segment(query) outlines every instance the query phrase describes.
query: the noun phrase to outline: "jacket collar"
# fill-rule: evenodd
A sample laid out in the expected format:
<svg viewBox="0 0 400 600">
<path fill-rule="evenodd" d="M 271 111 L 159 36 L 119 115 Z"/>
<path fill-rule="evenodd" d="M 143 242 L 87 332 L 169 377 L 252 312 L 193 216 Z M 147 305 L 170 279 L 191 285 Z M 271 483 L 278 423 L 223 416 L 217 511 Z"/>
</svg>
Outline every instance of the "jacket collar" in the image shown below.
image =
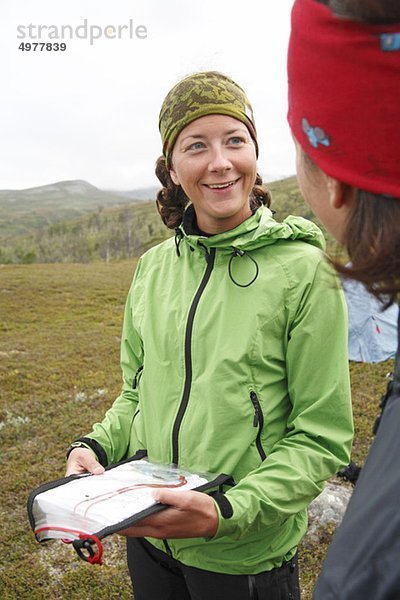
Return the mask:
<svg viewBox="0 0 400 600">
<path fill-rule="evenodd" d="M 190 245 L 196 245 L 200 242 L 204 247 L 228 248 L 230 249 L 235 246 L 238 239 L 249 232 L 257 230 L 260 220 L 261 214 L 259 209 L 247 219 L 236 227 L 232 229 L 215 235 L 211 235 L 201 231 L 197 224 L 196 216 L 193 205 L 189 205 L 184 214 L 182 223 L 179 228 L 182 233 L 184 238 L 188 241 Z M 271 215 L 273 214 L 269 211 Z"/>
<path fill-rule="evenodd" d="M 236 227 L 230 230 L 212 236 L 199 235 L 193 206 L 191 204 L 185 211 L 182 223 L 177 230 L 177 235 L 187 242 L 191 247 L 197 247 L 200 243 L 202 247 L 210 248 L 225 249 L 231 252 L 233 248 L 248 251 L 264 246 L 273 244 L 280 240 L 302 240 L 325 250 L 325 241 L 321 230 L 312 222 L 301 217 L 289 216 L 282 223 L 274 220 L 271 210 L 264 205 L 257 209 L 255 213 Z"/>
</svg>

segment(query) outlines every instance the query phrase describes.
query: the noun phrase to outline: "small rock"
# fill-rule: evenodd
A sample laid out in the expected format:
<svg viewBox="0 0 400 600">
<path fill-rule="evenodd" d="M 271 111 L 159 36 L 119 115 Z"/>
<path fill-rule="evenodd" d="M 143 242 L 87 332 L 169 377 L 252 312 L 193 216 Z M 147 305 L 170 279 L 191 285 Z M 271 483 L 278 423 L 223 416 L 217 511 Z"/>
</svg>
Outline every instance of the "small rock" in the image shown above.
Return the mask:
<svg viewBox="0 0 400 600">
<path fill-rule="evenodd" d="M 85 392 L 77 392 L 75 395 L 75 401 L 78 402 L 84 402 L 87 400 L 87 396 Z"/>
<path fill-rule="evenodd" d="M 336 528 L 341 522 L 352 494 L 352 489 L 341 483 L 332 480 L 326 483 L 324 490 L 318 497 L 313 500 L 308 509 L 309 525 L 307 536 L 311 541 L 318 541 L 318 530 L 322 527 L 333 524 Z"/>
<path fill-rule="evenodd" d="M 90 397 L 91 399 L 100 398 L 104 397 L 107 393 L 107 389 L 98 388 Z"/>
<path fill-rule="evenodd" d="M 18 429 L 20 426 L 28 424 L 30 422 L 30 418 L 22 416 L 14 415 L 8 410 L 6 410 L 6 416 L 4 420 L 0 422 L 0 430 L 4 428 L 6 426 L 10 426 L 14 427 Z"/>
</svg>

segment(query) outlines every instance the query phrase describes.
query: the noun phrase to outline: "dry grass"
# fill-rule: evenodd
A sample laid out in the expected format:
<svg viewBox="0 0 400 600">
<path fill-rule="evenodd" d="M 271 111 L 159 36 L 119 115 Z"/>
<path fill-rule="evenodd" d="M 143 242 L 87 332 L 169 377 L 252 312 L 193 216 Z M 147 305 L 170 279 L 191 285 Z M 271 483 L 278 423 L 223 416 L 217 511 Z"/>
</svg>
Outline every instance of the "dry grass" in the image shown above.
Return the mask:
<svg viewBox="0 0 400 600">
<path fill-rule="evenodd" d="M 100 419 L 118 392 L 120 384 L 119 357 L 119 339 L 124 303 L 135 266 L 135 260 L 112 263 L 0 266 L 0 430 L 2 465 L 1 470 L 0 597 L 5 600 L 18 599 L 95 599 L 131 598 L 131 591 L 126 570 L 123 542 L 116 536 L 106 541 L 106 564 L 100 568 L 87 565 L 78 559 L 70 548 L 57 543 L 40 546 L 34 539 L 26 517 L 26 500 L 30 491 L 44 481 L 58 478 L 63 472 L 65 450 L 70 440 L 83 434 L 95 420 Z M 357 434 L 354 455 L 357 462 L 364 459 L 371 439 L 371 425 L 380 395 L 386 386 L 384 377 L 392 365 L 386 363 L 378 365 L 351 365 Z M 304 544 L 301 556 L 303 599 L 308 600 L 331 534 L 325 531 L 319 544 Z"/>
</svg>

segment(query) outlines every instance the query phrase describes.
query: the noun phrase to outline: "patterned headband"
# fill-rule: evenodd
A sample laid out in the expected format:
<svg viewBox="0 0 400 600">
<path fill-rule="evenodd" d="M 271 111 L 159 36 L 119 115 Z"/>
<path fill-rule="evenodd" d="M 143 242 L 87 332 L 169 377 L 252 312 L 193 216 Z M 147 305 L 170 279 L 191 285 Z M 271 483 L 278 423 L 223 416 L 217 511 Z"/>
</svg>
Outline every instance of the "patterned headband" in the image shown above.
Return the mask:
<svg viewBox="0 0 400 600">
<path fill-rule="evenodd" d="M 257 137 L 251 105 L 244 91 L 230 78 L 220 73 L 211 71 L 195 73 L 182 80 L 170 90 L 163 103 L 159 118 L 159 125 L 163 146 L 163 153 L 169 167 L 171 154 L 176 140 L 180 132 L 193 121 L 201 117 L 212 114 L 218 114 L 230 116 L 240 121 L 246 125 L 255 143 L 257 155 L 258 155 Z"/>
</svg>

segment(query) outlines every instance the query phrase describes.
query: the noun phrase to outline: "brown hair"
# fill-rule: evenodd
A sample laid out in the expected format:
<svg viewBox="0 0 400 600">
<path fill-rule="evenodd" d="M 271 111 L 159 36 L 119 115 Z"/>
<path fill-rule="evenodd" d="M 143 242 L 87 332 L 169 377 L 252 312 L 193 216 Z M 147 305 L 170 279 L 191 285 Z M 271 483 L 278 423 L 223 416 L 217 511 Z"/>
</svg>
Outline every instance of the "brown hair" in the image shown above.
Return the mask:
<svg viewBox="0 0 400 600">
<path fill-rule="evenodd" d="M 399 0 L 315 0 L 329 7 L 335 15 L 351 19 L 357 21 L 375 24 L 387 24 L 400 22 L 400 5 Z"/>
<path fill-rule="evenodd" d="M 172 180 L 166 165 L 166 160 L 164 156 L 160 156 L 157 160 L 156 164 L 155 173 L 163 187 L 157 194 L 156 201 L 158 211 L 165 225 L 171 229 L 176 229 L 181 223 L 186 206 L 190 203 L 190 199 L 186 195 L 181 187 L 176 185 Z M 250 208 L 253 211 L 263 204 L 269 207 L 271 203 L 271 197 L 270 193 L 264 184 L 259 174 L 257 174 L 255 182 L 250 198 Z"/>
<path fill-rule="evenodd" d="M 357 190 L 357 196 L 351 211 L 344 234 L 345 245 L 352 263 L 351 267 L 346 267 L 339 263 L 333 263 L 337 270 L 344 275 L 362 281 L 371 293 L 379 297 L 383 295 L 388 297 L 393 301 L 399 297 L 400 287 L 400 199 L 374 194 L 361 190 Z"/>
<path fill-rule="evenodd" d="M 343 275 L 361 281 L 369 291 L 378 297 L 386 296 L 392 301 L 398 300 L 400 292 L 400 199 L 371 193 L 358 189 L 344 235 L 344 242 L 353 266 L 348 268 L 337 262 L 333 261 L 334 266 Z M 399 0 L 316 0 L 332 9 L 333 14 L 358 21 L 379 24 L 386 24 L 400 22 L 400 5 Z M 308 162 L 312 163 L 311 159 L 307 156 Z"/>
</svg>

